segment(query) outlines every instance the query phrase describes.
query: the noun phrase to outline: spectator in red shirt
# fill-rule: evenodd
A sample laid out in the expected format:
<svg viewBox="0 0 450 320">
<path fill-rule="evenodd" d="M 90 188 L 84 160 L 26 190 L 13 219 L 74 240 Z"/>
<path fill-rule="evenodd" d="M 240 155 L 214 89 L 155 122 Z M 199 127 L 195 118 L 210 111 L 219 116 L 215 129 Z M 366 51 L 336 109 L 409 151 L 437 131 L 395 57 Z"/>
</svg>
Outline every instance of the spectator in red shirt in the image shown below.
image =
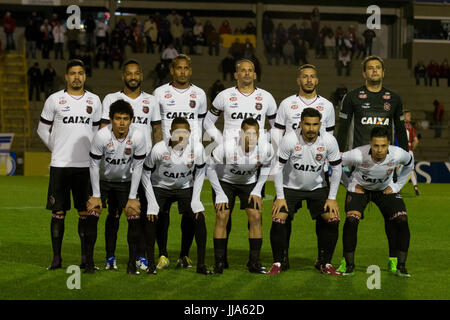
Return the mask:
<svg viewBox="0 0 450 320">
<path fill-rule="evenodd" d="M 438 100 L 434 100 L 433 104 L 435 107 L 433 115 L 434 124 L 435 132 L 435 138 L 440 138 L 441 136 L 443 119 L 444 117 L 444 107 Z"/>
<path fill-rule="evenodd" d="M 412 116 L 411 111 L 407 110 L 404 110 L 405 126 L 405 127 L 407 131 L 408 142 L 409 152 L 412 156 L 413 155 L 413 151 L 417 146 L 419 142 L 419 140 L 416 134 L 415 129 L 412 123 Z M 417 182 L 417 177 L 415 172 L 414 169 L 411 172 L 411 181 L 414 187 L 414 188 L 416 195 L 419 195 L 419 192 Z"/>
<path fill-rule="evenodd" d="M 223 35 L 221 34 L 232 34 L 232 30 L 229 24 L 228 20 L 224 20 L 221 26 L 220 25 L 219 34 Z"/>
<path fill-rule="evenodd" d="M 432 86 L 433 79 L 436 79 L 436 83 L 439 88 L 439 69 L 440 69 L 439 65 L 435 60 L 431 60 L 428 66 L 427 67 L 427 73 L 429 81 L 429 86 Z"/>
<path fill-rule="evenodd" d="M 441 65 L 439 75 L 440 73 L 440 78 L 448 79 L 447 80 L 447 84 L 449 88 L 450 85 L 450 68 L 448 64 L 448 60 L 446 58 Z"/>
<path fill-rule="evenodd" d="M 3 18 L 2 23 L 6 37 L 6 50 L 15 50 L 15 44 L 13 36 L 16 26 L 16 22 L 14 18 L 12 17 L 10 12 L 6 12 L 6 13 Z"/>
</svg>

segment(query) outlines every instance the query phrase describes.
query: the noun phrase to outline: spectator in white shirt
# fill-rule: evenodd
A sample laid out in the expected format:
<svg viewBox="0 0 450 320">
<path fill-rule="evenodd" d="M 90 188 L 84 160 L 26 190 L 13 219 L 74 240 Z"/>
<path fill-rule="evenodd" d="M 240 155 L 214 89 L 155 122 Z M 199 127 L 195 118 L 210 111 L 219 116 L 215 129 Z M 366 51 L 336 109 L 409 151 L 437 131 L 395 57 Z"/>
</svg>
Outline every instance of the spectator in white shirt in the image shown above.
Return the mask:
<svg viewBox="0 0 450 320">
<path fill-rule="evenodd" d="M 64 60 L 64 56 L 63 52 L 65 36 L 65 27 L 61 25 L 60 21 L 58 20 L 53 28 L 52 32 L 54 40 L 54 42 L 55 60 L 57 60 L 59 55 L 63 61 Z"/>
</svg>

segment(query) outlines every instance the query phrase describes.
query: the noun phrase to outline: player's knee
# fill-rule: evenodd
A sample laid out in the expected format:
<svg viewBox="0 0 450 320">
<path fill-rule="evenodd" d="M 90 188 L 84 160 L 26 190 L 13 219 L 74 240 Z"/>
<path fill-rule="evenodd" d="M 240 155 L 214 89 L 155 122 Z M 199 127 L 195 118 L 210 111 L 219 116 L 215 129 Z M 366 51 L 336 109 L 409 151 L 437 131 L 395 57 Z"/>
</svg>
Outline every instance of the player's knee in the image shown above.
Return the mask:
<svg viewBox="0 0 450 320">
<path fill-rule="evenodd" d="M 226 226 L 229 220 L 230 213 L 228 212 L 230 211 L 223 211 L 220 213 L 216 213 L 216 224 L 217 224 L 221 225 Z"/>
<path fill-rule="evenodd" d="M 346 213 L 346 221 L 350 222 L 351 223 L 359 223 L 359 222 L 361 218 L 361 213 L 357 211 L 350 211 Z"/>
<path fill-rule="evenodd" d="M 256 210 L 247 210 L 247 213 L 250 225 L 260 225 L 262 222 L 261 214 Z"/>
<path fill-rule="evenodd" d="M 327 223 L 334 224 L 339 224 L 339 217 L 335 218 L 331 218 L 329 212 L 322 214 L 318 219 Z"/>
</svg>

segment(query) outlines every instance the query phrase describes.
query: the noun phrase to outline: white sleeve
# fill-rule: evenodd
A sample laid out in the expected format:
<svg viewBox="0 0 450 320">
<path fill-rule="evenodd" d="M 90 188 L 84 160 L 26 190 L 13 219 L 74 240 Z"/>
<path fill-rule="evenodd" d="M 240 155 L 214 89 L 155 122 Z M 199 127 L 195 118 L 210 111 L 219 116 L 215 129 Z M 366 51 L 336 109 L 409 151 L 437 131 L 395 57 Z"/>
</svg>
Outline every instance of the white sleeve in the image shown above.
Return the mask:
<svg viewBox="0 0 450 320">
<path fill-rule="evenodd" d="M 223 138 L 222 133 L 216 128 L 215 124 L 219 117 L 220 116 L 214 115 L 210 110 L 206 115 L 203 122 L 203 126 L 207 133 L 213 138 L 216 143 L 221 144 L 222 144 L 223 140 Z"/>
<path fill-rule="evenodd" d="M 261 197 L 261 193 L 262 189 L 268 178 L 270 173 L 272 162 L 274 155 L 274 151 L 273 147 L 269 143 L 268 148 L 268 149 L 265 153 L 265 158 L 260 169 L 260 171 L 257 182 L 254 188 L 251 193 L 251 195 L 255 195 L 259 197 Z"/>
<path fill-rule="evenodd" d="M 342 164 L 343 166 L 347 166 L 358 165 L 362 163 L 362 156 L 361 151 L 357 148 L 355 148 L 342 154 Z"/>
<path fill-rule="evenodd" d="M 92 118 L 92 128 L 94 132 L 97 132 L 99 130 L 100 122 L 101 124 L 102 111 L 103 109 L 102 104 L 100 100 L 97 96 L 94 102 L 95 104 L 94 108 L 95 112 Z"/>
<path fill-rule="evenodd" d="M 158 215 L 159 211 L 159 207 L 155 197 L 153 188 L 151 182 L 151 174 L 154 169 L 154 162 L 151 158 L 155 156 L 154 148 L 151 153 L 147 157 L 144 162 L 141 181 L 144 188 L 147 201 L 148 202 L 147 215 Z"/>
<path fill-rule="evenodd" d="M 151 117 L 151 121 L 152 125 L 155 124 L 161 123 L 161 119 L 160 106 L 158 101 L 156 100 L 158 99 L 150 99 L 152 113 Z"/>
<path fill-rule="evenodd" d="M 207 168 L 206 173 L 211 185 L 214 190 L 216 194 L 215 204 L 222 203 L 228 203 L 228 199 L 221 186 L 219 180 L 217 173 L 217 165 L 225 166 L 223 159 L 224 158 L 223 153 L 223 145 L 221 144 L 212 151 L 212 155 L 209 160 Z"/>
<path fill-rule="evenodd" d="M 267 112 L 267 117 L 270 124 L 273 129 L 274 126 L 277 113 L 277 105 L 275 100 L 271 94 L 269 94 L 269 100 Z"/>
<path fill-rule="evenodd" d="M 90 163 L 89 167 L 90 177 L 92 187 L 93 195 L 91 196 L 99 198 L 101 196 L 100 187 L 100 163 L 104 153 L 101 136 L 98 132 L 94 137 L 91 145 L 90 154 Z"/>
<path fill-rule="evenodd" d="M 398 148 L 398 150 L 397 150 L 400 155 L 400 159 L 399 164 L 403 165 L 399 170 L 397 173 L 397 182 L 395 183 L 391 182 L 391 184 L 389 185 L 394 193 L 398 193 L 403 187 L 407 182 L 409 179 L 409 175 L 411 171 L 414 166 L 414 158 L 412 153 L 407 152 L 402 149 Z"/>
<path fill-rule="evenodd" d="M 327 118 L 325 122 L 324 121 L 325 127 L 325 129 L 328 133 L 333 134 L 335 126 L 335 116 L 334 107 L 332 103 L 330 101 L 330 108 L 328 113 L 327 114 Z"/>
<path fill-rule="evenodd" d="M 105 97 L 102 104 L 102 114 L 101 119 L 105 121 L 104 122 L 110 123 L 110 119 L 109 114 L 111 102 L 111 94 L 109 94 L 105 96 Z"/>
<path fill-rule="evenodd" d="M 52 151 L 52 147 L 50 141 L 51 136 L 50 131 L 52 127 L 55 116 L 55 112 L 53 100 L 49 97 L 45 102 L 43 110 L 41 114 L 40 121 L 38 127 L 37 132 L 40 138 L 50 151 Z"/>
<path fill-rule="evenodd" d="M 205 170 L 206 162 L 205 164 L 206 155 L 203 146 L 201 146 L 201 150 L 195 162 L 195 172 L 193 190 L 193 194 L 191 204 L 191 208 L 194 213 L 202 212 L 206 210 L 205 209 L 200 199 L 201 195 L 201 192 L 205 176 Z"/>
<path fill-rule="evenodd" d="M 136 199 L 136 197 L 143 170 L 143 166 L 146 156 L 146 151 L 145 138 L 141 130 L 136 130 L 136 137 L 135 144 L 136 142 L 136 147 L 134 151 L 132 164 L 132 168 L 131 185 L 129 195 L 129 199 Z"/>
<path fill-rule="evenodd" d="M 284 136 L 278 149 L 278 157 L 276 166 L 275 170 L 274 179 L 275 188 L 276 188 L 277 199 L 284 199 L 283 180 L 283 171 L 285 164 L 289 159 L 291 154 L 290 147 L 289 149 L 290 142 L 288 137 Z"/>
</svg>

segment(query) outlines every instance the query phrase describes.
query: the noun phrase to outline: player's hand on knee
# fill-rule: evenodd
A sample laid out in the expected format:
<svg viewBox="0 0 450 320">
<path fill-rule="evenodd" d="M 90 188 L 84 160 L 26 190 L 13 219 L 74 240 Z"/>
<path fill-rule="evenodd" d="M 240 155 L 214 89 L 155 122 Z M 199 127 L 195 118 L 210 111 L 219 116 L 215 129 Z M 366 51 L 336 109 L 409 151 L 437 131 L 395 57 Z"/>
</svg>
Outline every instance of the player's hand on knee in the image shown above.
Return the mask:
<svg viewBox="0 0 450 320">
<path fill-rule="evenodd" d="M 391 187 L 389 185 L 385 190 L 384 188 L 383 194 L 392 194 L 394 193 Z"/>
<path fill-rule="evenodd" d="M 272 209 L 272 216 L 275 217 L 279 218 L 278 216 L 280 212 L 281 208 L 285 207 L 286 213 L 288 210 L 287 203 L 285 199 L 276 199 L 273 204 Z"/>
<path fill-rule="evenodd" d="M 253 199 L 254 208 L 253 206 L 252 210 L 253 209 L 260 211 L 262 210 L 262 201 L 261 197 L 260 197 L 256 195 L 252 194 L 252 196 L 251 194 L 248 201 L 249 205 Z"/>
<path fill-rule="evenodd" d="M 333 199 L 327 199 L 324 206 L 324 212 L 328 212 L 329 214 L 329 219 L 330 221 L 339 220 L 339 209 L 337 201 Z"/>
<path fill-rule="evenodd" d="M 224 211 L 229 210 L 229 206 L 227 201 L 226 203 L 216 203 L 215 205 L 216 213 L 219 214 L 223 214 Z"/>
<path fill-rule="evenodd" d="M 361 185 L 357 184 L 356 183 L 355 189 L 355 193 L 362 194 L 366 193 L 364 191 L 364 189 Z"/>
<path fill-rule="evenodd" d="M 138 199 L 128 199 L 127 203 L 125 207 L 125 214 L 128 216 L 135 215 L 139 215 L 140 213 L 140 203 Z"/>
<path fill-rule="evenodd" d="M 102 205 L 101 198 L 97 197 L 90 197 L 86 204 L 87 210 L 88 212 L 94 210 L 98 212 L 101 212 L 102 208 Z"/>
<path fill-rule="evenodd" d="M 195 213 L 195 219 L 197 220 L 200 214 L 203 214 L 201 215 L 206 216 L 204 211 L 199 212 Z"/>
</svg>

